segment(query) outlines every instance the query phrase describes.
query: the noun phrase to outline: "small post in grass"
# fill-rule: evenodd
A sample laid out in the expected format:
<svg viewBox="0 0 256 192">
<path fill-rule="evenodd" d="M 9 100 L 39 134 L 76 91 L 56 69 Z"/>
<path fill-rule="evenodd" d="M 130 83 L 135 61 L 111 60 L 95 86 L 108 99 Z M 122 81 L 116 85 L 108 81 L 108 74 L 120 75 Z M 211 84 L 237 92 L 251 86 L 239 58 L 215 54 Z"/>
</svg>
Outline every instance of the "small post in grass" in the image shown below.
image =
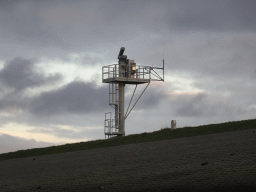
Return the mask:
<svg viewBox="0 0 256 192">
<path fill-rule="evenodd" d="M 171 129 L 176 129 L 176 120 L 172 120 L 171 123 Z"/>
</svg>

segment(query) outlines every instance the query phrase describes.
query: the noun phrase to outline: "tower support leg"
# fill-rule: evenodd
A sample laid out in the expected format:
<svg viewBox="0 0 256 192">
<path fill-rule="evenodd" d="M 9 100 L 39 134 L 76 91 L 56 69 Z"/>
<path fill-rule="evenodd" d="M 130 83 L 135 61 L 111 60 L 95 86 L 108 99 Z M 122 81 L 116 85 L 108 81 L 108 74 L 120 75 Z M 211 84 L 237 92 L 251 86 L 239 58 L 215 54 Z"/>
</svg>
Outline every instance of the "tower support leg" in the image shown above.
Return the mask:
<svg viewBox="0 0 256 192">
<path fill-rule="evenodd" d="M 122 132 L 122 136 L 125 136 L 125 125 L 124 110 L 124 101 L 125 97 L 124 99 L 125 84 L 121 83 L 119 83 L 119 132 Z"/>
</svg>

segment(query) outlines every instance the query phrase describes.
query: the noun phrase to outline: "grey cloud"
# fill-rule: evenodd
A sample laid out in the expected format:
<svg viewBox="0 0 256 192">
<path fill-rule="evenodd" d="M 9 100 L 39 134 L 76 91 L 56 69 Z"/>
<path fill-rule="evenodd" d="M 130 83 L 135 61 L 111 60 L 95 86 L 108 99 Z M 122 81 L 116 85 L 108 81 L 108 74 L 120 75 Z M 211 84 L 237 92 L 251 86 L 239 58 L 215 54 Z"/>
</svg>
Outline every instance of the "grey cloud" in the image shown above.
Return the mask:
<svg viewBox="0 0 256 192">
<path fill-rule="evenodd" d="M 10 43 L 21 42 L 19 43 L 30 45 L 30 46 L 39 48 L 41 47 L 59 45 L 64 46 L 64 42 L 58 38 L 58 36 L 51 31 L 49 26 L 44 25 L 43 21 L 40 15 L 42 9 L 47 9 L 47 5 L 46 1 L 28 2 L 30 1 L 7 1 L 2 3 L 1 10 L 2 14 L 1 21 L 1 31 L 5 33 L 5 38 L 2 38 L 3 42 Z M 52 3 L 51 1 L 47 4 Z"/>
<path fill-rule="evenodd" d="M 240 79 L 244 80 L 248 80 L 254 82 L 256 74 L 256 66 L 255 62 L 256 58 L 255 54 L 256 50 L 256 42 L 254 38 L 255 35 L 251 33 L 244 33 L 247 35 L 233 34 L 229 34 L 229 33 L 213 35 L 211 32 L 207 35 L 195 35 L 192 39 L 192 36 L 185 45 L 183 49 L 180 48 L 180 45 L 175 45 L 172 52 L 168 56 L 169 60 L 166 60 L 166 64 L 165 73 L 167 76 L 175 73 L 177 74 L 185 72 L 191 74 L 191 78 L 198 81 L 203 85 L 202 79 L 208 79 L 214 82 L 222 83 L 222 81 L 230 81 L 230 79 L 236 80 Z M 194 42 L 193 38 L 198 38 L 198 42 Z"/>
<path fill-rule="evenodd" d="M 75 63 L 77 65 L 88 66 L 99 67 L 100 70 L 101 68 L 106 62 L 102 57 L 102 55 L 101 53 L 97 53 L 99 54 L 95 56 L 91 56 L 90 54 L 82 52 L 81 54 L 80 52 L 78 57 L 72 57 L 72 55 L 59 55 L 54 57 L 57 59 L 63 61 L 67 64 L 69 65 L 73 65 Z"/>
<path fill-rule="evenodd" d="M 24 1 L 7 2 L 3 4 L 12 4 L 12 6 L 8 5 L 2 8 L 1 12 L 7 12 L 5 17 L 2 18 L 2 24 L 1 28 L 6 34 L 5 39 L 19 41 L 26 44 L 38 47 L 59 47 L 71 51 L 105 46 L 106 43 L 133 41 L 135 37 L 142 33 L 149 34 L 148 32 L 156 32 L 161 33 L 172 30 L 176 28 L 182 31 L 184 28 L 188 30 L 193 29 L 206 30 L 245 29 L 255 25 L 255 7 L 252 1 L 246 0 L 241 3 L 238 1 L 192 1 L 188 0 L 186 1 L 157 1 L 147 1 L 147 3 L 140 1 L 127 1 L 123 2 L 117 1 L 100 2 L 92 1 L 40 1 L 27 3 Z M 98 40 L 96 44 L 94 39 Z"/>
<path fill-rule="evenodd" d="M 223 48 L 221 44 L 215 48 L 217 49 L 218 47 L 224 51 L 232 50 L 231 51 L 232 55 L 229 57 L 223 58 L 223 57 L 218 59 L 220 60 L 215 60 L 216 63 L 215 66 L 212 66 L 212 70 L 208 70 L 208 73 L 205 69 L 205 73 L 213 74 L 214 75 L 224 75 L 230 77 L 236 77 L 241 78 L 242 76 L 245 77 L 255 78 L 255 74 L 256 66 L 255 62 L 256 56 L 255 57 L 256 47 L 256 42 L 253 38 L 249 37 L 246 37 L 242 38 L 234 38 L 230 43 L 224 44 L 222 45 L 230 48 Z M 224 60 L 225 64 L 223 62 Z"/>
<path fill-rule="evenodd" d="M 51 134 L 53 133 L 53 131 L 49 129 L 45 128 L 37 128 L 39 129 L 35 129 L 27 130 L 27 132 L 34 133 L 38 133 Z"/>
<path fill-rule="evenodd" d="M 74 81 L 65 86 L 61 87 L 60 89 L 43 93 L 37 97 L 36 97 L 31 101 L 29 110 L 34 114 L 39 116 L 43 115 L 47 116 L 56 114 L 71 113 L 77 114 L 81 113 L 89 113 L 102 110 L 108 103 L 108 91 L 107 87 L 101 88 L 95 88 L 95 85 L 92 83 L 87 83 Z"/>
<path fill-rule="evenodd" d="M 22 1 L 16 0 L 10 0 L 12 1 L 7 0 L 3 0 L 1 1 L 0 2 L 0 10 L 5 13 L 7 14 L 13 11 L 13 7 L 14 8 Z"/>
<path fill-rule="evenodd" d="M 48 77 L 42 76 L 44 75 L 37 74 L 34 70 L 35 65 L 33 60 L 20 58 L 16 58 L 8 62 L 0 72 L 0 82 L 7 86 L 11 88 L 14 88 L 17 92 L 25 90 L 26 88 L 39 86 L 47 83 L 51 83 L 61 79 L 61 78 L 60 74 L 56 74 L 52 76 Z"/>
<path fill-rule="evenodd" d="M 162 91 L 164 84 L 162 81 L 163 84 L 161 86 L 157 87 L 157 85 L 152 83 L 151 83 L 142 95 L 138 102 L 137 103 L 134 108 L 136 110 L 147 110 L 152 109 L 156 107 L 160 104 L 161 101 L 166 99 L 166 95 L 164 95 L 163 90 Z M 131 104 L 130 109 L 137 100 L 143 91 L 147 84 L 142 84 L 144 85 L 138 85 L 133 99 Z M 132 96 L 133 91 L 135 87 L 136 86 L 131 86 L 129 90 L 129 94 L 125 95 L 126 102 L 125 104 L 128 108 L 128 105 Z"/>
<path fill-rule="evenodd" d="M 186 93 L 178 95 L 178 96 L 174 94 L 170 95 L 171 99 L 170 101 L 166 101 L 166 105 L 169 105 L 175 113 L 176 117 L 191 117 L 195 118 L 204 117 L 204 118 L 215 117 L 219 115 L 220 114 L 222 114 L 228 117 L 244 116 L 246 115 L 255 113 L 255 109 L 248 109 L 248 106 L 242 106 L 233 102 L 227 98 L 223 97 L 221 97 L 217 94 L 212 94 L 210 95 L 206 93 L 199 93 L 194 95 L 194 94 L 193 94 Z"/>
<path fill-rule="evenodd" d="M 196 95 L 191 97 L 190 98 L 185 96 L 185 99 L 184 97 L 179 99 L 179 106 L 181 106 L 177 109 L 176 114 L 179 116 L 202 116 L 206 115 L 205 110 L 205 103 L 204 101 L 207 96 L 205 93 L 200 93 Z M 182 103 L 181 101 L 182 99 Z"/>
<path fill-rule="evenodd" d="M 205 31 L 222 31 L 227 29 L 231 31 L 244 30 L 249 30 L 248 26 L 255 26 L 255 9 L 252 2 L 246 0 L 241 3 L 237 1 L 147 1 L 147 3 L 140 1 L 127 1 L 123 2 L 117 1 L 100 2 L 94 1 L 39 1 L 28 3 L 24 1 L 19 1 L 5 2 L 7 8 L 3 7 L 2 10 L 7 12 L 6 16 L 1 18 L 0 26 L 2 35 L 1 41 L 7 45 L 1 48 L 1 57 L 8 58 L 19 55 L 32 55 L 54 57 L 63 57 L 71 52 L 81 53 L 86 52 L 96 52 L 101 55 L 105 54 L 110 58 L 112 51 L 117 47 L 125 46 L 131 48 L 131 52 L 135 53 L 144 59 L 145 63 L 151 62 L 155 63 L 158 56 L 159 58 L 159 42 L 167 43 L 173 37 L 173 31 L 180 33 L 185 30 L 189 32 L 196 30 Z M 91 64 L 95 61 L 86 60 Z M 113 58 L 116 58 L 116 53 Z"/>
<path fill-rule="evenodd" d="M 172 17 L 170 24 L 178 28 L 178 30 L 189 30 L 224 31 L 234 31 L 249 30 L 253 26 L 255 26 L 256 12 L 255 2 L 250 0 L 241 1 L 237 0 L 231 1 L 227 0 L 219 1 L 205 1 L 195 0 L 193 1 L 180 1 L 177 4 L 178 9 Z"/>
<path fill-rule="evenodd" d="M 4 68 L 0 72 L 0 86 L 1 90 L 0 105 L 0 109 L 3 110 L 19 111 L 20 110 L 27 110 L 28 106 L 30 102 L 30 97 L 26 95 L 27 88 L 37 88 L 41 86 L 50 84 L 54 84 L 62 79 L 62 76 L 59 74 L 55 74 L 48 76 L 43 75 L 45 74 L 40 74 L 35 71 L 36 65 L 36 60 L 32 59 L 26 59 L 18 57 L 10 61 L 5 63 Z"/>
<path fill-rule="evenodd" d="M 132 26 L 137 17 L 131 17 L 139 8 L 130 3 L 115 1 L 106 2 L 86 1 L 77 1 L 73 2 L 65 1 L 38 1 L 31 4 L 20 1 L 11 2 L 11 8 L 7 9 L 3 8 L 2 11 L 6 17 L 1 17 L 0 28 L 4 38 L 0 38 L 6 45 L 1 51 L 5 58 L 25 54 L 33 54 L 39 56 L 46 56 L 57 57 L 55 56 L 65 57 L 66 52 L 84 52 L 89 51 L 106 52 L 117 42 L 132 39 L 135 34 L 140 33 Z M 123 13 L 117 17 L 113 15 L 113 11 Z M 124 28 L 119 26 L 125 24 L 125 26 L 131 26 L 129 31 Z M 123 9 L 123 4 L 126 4 L 128 9 Z M 138 5 L 143 6 L 140 2 Z M 106 43 L 112 44 L 107 46 Z M 6 50 L 13 50 L 11 52 Z M 139 26 L 144 26 L 140 24 Z"/>
<path fill-rule="evenodd" d="M 5 99 L 6 106 L 12 106 L 14 111 L 15 109 L 20 108 L 24 111 L 18 115 L 4 118 L 1 122 L 4 124 L 7 122 L 15 122 L 37 127 L 37 126 L 44 127 L 33 130 L 37 132 L 57 134 L 55 130 L 62 129 L 57 126 L 53 127 L 48 125 L 63 125 L 83 127 L 93 127 L 96 125 L 103 125 L 104 117 L 104 113 L 111 111 L 114 115 L 114 110 L 109 105 L 109 92 L 107 84 L 97 89 L 94 83 L 87 83 L 75 81 L 64 86 L 59 89 L 41 93 L 41 94 L 35 97 L 29 98 L 24 97 L 20 98 L 12 99 L 7 103 Z M 157 107 L 166 97 L 162 91 L 163 87 L 158 88 L 152 83 L 144 93 L 134 108 L 130 115 L 132 115 L 134 110 L 152 110 Z M 130 101 L 131 95 L 135 86 L 127 86 L 125 93 L 125 110 L 126 110 Z M 136 92 L 130 107 L 131 108 L 147 84 L 143 85 L 139 85 Z"/>
</svg>

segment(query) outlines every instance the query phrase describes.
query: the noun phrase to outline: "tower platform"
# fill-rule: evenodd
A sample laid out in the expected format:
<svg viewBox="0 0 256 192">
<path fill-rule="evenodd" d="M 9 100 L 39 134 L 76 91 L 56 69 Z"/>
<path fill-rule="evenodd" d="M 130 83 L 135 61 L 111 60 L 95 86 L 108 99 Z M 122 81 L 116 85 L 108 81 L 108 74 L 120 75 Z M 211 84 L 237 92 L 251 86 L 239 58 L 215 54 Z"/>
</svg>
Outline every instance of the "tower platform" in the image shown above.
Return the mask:
<svg viewBox="0 0 256 192">
<path fill-rule="evenodd" d="M 113 77 L 111 78 L 103 79 L 103 83 L 117 83 L 132 84 L 138 84 L 149 83 L 150 81 L 150 79 L 139 79 L 133 78 L 117 77 Z"/>
<path fill-rule="evenodd" d="M 105 83 L 116 83 L 133 84 L 137 84 L 150 83 L 151 79 L 151 67 L 149 66 L 140 66 L 135 64 L 137 63 L 130 63 L 129 65 L 123 64 L 115 64 L 102 67 L 102 82 Z"/>
</svg>

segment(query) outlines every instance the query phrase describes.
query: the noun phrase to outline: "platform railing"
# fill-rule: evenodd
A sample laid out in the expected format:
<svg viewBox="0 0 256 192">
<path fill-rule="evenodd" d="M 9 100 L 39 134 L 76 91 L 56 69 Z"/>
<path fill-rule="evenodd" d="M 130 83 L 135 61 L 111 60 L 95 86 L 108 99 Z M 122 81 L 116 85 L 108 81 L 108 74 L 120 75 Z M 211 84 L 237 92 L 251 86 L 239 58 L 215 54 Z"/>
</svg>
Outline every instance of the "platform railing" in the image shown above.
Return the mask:
<svg viewBox="0 0 256 192">
<path fill-rule="evenodd" d="M 125 78 L 144 79 L 151 79 L 151 67 L 149 66 L 144 66 L 136 65 L 136 71 L 134 72 L 130 69 L 132 68 L 128 66 L 130 65 L 122 64 L 113 64 L 111 65 L 103 66 L 102 69 L 102 82 L 104 78 L 105 79 L 121 77 Z M 122 70 L 120 70 L 118 69 L 122 66 Z M 133 74 L 133 77 L 130 75 Z M 122 71 L 124 72 L 122 73 L 121 71 Z"/>
</svg>

